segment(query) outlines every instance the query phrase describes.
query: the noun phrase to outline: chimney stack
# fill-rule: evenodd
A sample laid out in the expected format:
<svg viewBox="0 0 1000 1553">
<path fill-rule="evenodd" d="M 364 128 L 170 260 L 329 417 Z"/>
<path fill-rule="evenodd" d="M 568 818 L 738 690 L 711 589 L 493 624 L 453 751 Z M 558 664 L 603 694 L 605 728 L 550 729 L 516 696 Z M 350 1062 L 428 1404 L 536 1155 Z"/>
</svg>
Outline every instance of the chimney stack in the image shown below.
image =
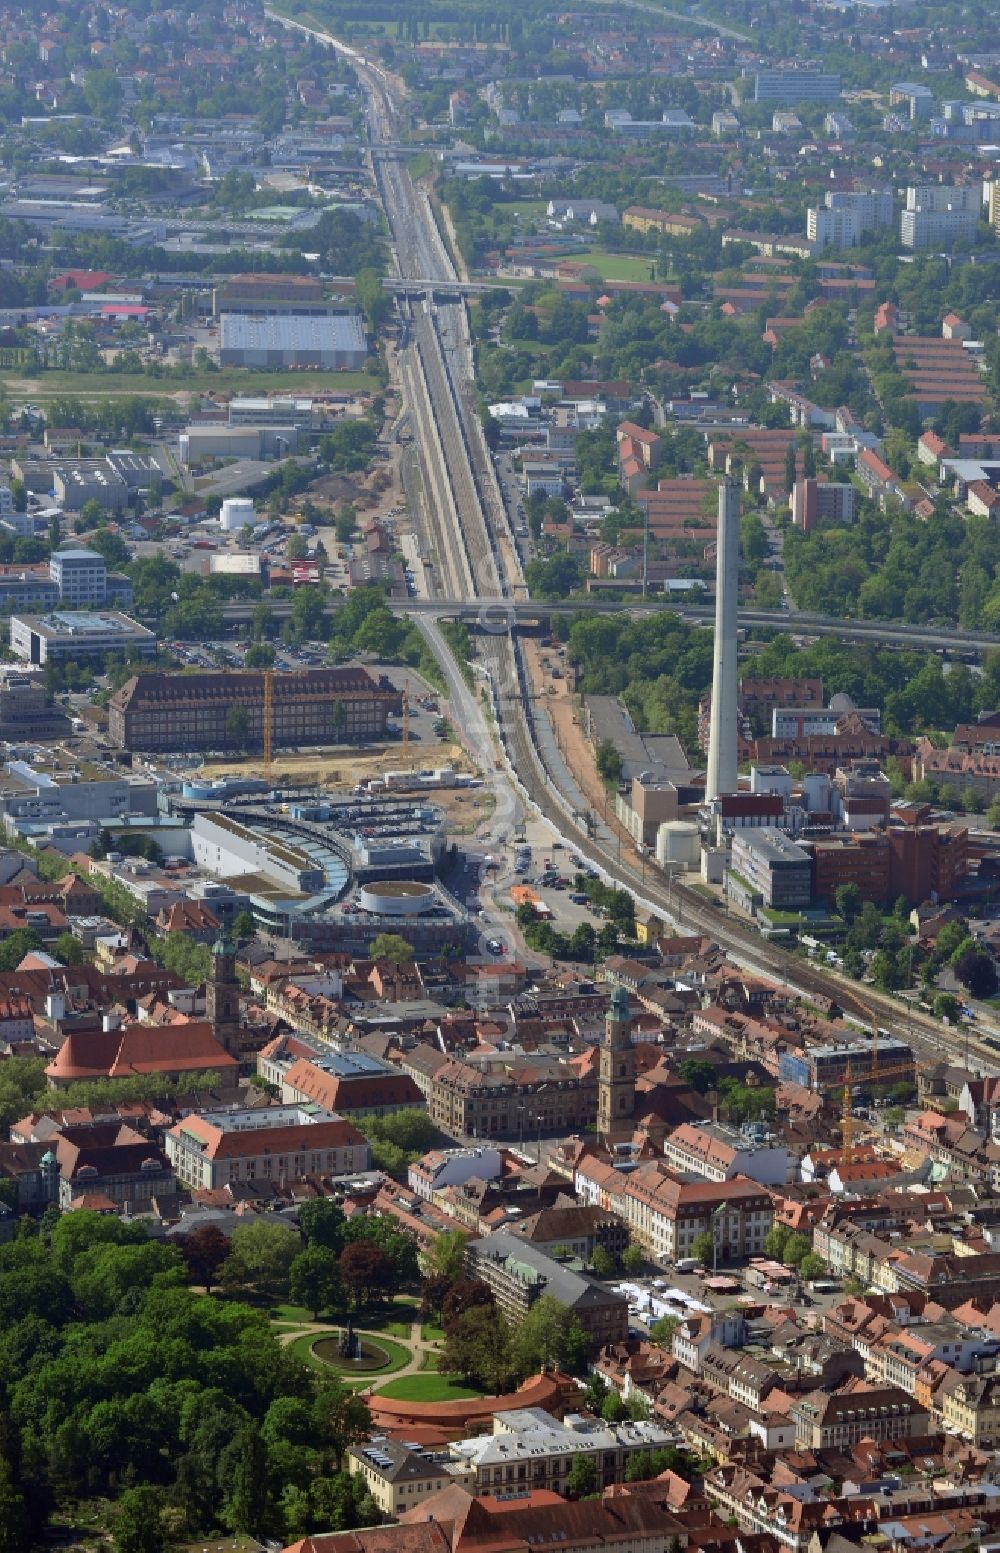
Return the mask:
<svg viewBox="0 0 1000 1553">
<path fill-rule="evenodd" d="M 737 614 L 740 542 L 740 489 L 736 479 L 727 476 L 720 488 L 717 546 L 716 602 L 711 713 L 705 797 L 708 802 L 723 794 L 736 793 L 738 783 L 737 728 Z"/>
</svg>

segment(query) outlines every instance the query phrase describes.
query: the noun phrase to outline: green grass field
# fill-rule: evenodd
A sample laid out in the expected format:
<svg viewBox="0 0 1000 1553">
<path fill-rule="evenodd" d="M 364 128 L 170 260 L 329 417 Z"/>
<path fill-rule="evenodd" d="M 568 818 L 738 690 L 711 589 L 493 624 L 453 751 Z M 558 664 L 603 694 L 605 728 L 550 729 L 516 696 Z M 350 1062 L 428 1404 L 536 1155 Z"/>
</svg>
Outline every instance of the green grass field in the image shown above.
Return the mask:
<svg viewBox="0 0 1000 1553">
<path fill-rule="evenodd" d="M 425 1342 L 439 1342 L 443 1340 L 444 1336 L 444 1330 L 442 1326 L 434 1323 L 423 1323 L 421 1327 L 421 1339 Z"/>
<path fill-rule="evenodd" d="M 356 393 L 376 390 L 378 384 L 375 376 L 361 372 L 278 371 L 264 372 L 228 367 L 217 372 L 191 371 L 162 378 L 148 374 L 82 373 L 51 371 L 35 375 L 14 369 L 0 372 L 0 383 L 9 395 L 41 400 L 55 397 L 70 396 L 88 399 L 101 399 L 135 395 L 166 399 L 180 393 L 207 392 L 262 394 L 275 391 Z"/>
<path fill-rule="evenodd" d="M 653 261 L 650 257 L 643 255 L 617 254 L 598 249 L 589 249 L 571 256 L 572 262 L 581 263 L 593 269 L 605 280 L 632 282 L 648 282 Z"/>
<path fill-rule="evenodd" d="M 421 1362 L 420 1367 L 421 1371 L 432 1371 L 437 1372 L 440 1368 L 441 1354 L 437 1351 L 425 1351 L 421 1356 Z"/>
<path fill-rule="evenodd" d="M 480 1395 L 475 1389 L 464 1385 L 456 1377 L 429 1372 L 405 1376 L 378 1387 L 379 1395 L 405 1401 L 436 1402 L 467 1399 Z"/>
<path fill-rule="evenodd" d="M 269 1308 L 268 1314 L 272 1321 L 297 1325 L 309 1323 L 314 1320 L 312 1313 L 302 1306 L 283 1303 L 279 1303 Z"/>
</svg>

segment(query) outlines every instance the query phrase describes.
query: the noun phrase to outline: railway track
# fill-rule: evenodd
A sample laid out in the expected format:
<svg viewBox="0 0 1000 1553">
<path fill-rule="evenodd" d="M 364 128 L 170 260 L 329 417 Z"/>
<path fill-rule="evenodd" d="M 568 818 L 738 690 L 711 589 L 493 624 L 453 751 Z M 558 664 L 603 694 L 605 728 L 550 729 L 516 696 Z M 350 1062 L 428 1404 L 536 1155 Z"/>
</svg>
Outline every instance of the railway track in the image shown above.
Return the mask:
<svg viewBox="0 0 1000 1553">
<path fill-rule="evenodd" d="M 481 659 L 489 675 L 495 721 L 512 778 L 522 795 L 580 854 L 651 909 L 723 944 L 741 964 L 767 975 L 805 996 L 850 1000 L 850 983 L 817 970 L 770 944 L 714 906 L 689 887 L 642 874 L 628 859 L 616 858 L 595 841 L 582 814 L 574 812 L 542 756 L 534 722 L 538 715 L 520 644 L 505 629 L 482 639 Z M 417 313 L 412 350 L 419 358 L 415 392 L 425 394 L 451 493 L 433 519 L 443 576 L 469 577 L 472 595 L 500 614 L 523 582 L 491 461 L 467 390 L 471 360 L 464 302 L 439 303 L 435 312 Z M 415 274 L 430 280 L 453 281 L 455 272 L 429 208 L 423 209 L 404 163 L 373 158 L 373 168 L 392 234 L 397 268 L 403 280 Z M 949 1040 L 937 1024 L 865 986 L 864 998 L 886 1030 L 909 1041 L 925 1058 L 967 1049 L 988 1072 L 998 1068 L 997 1054 L 976 1037 Z M 286 23 L 318 38 L 350 60 L 369 94 L 369 115 L 373 140 L 393 140 L 395 113 L 385 71 L 330 35 L 299 23 Z M 426 467 L 434 450 L 423 448 Z"/>
</svg>

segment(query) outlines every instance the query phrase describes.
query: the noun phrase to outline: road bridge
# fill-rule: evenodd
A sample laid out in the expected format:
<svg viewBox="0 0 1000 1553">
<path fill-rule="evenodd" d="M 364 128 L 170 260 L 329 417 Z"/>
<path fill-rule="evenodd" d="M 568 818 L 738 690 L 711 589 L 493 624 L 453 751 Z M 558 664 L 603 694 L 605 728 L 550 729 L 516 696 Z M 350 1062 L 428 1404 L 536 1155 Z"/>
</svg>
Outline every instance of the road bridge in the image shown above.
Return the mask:
<svg viewBox="0 0 1000 1553">
<path fill-rule="evenodd" d="M 636 617 L 669 611 L 693 623 L 709 626 L 715 617 L 712 606 L 599 598 L 532 600 L 436 597 L 432 599 L 389 600 L 389 606 L 397 615 L 428 615 L 480 625 L 492 634 L 560 616 L 629 614 Z M 878 644 L 899 650 L 930 651 L 975 659 L 1000 647 L 1000 636 L 948 627 L 916 626 L 898 622 L 858 620 L 793 611 L 765 610 L 749 607 L 738 610 L 741 627 L 812 637 L 828 636 L 847 642 Z M 249 621 L 259 601 L 226 604 L 223 609 L 225 621 L 232 626 Z M 292 605 L 284 600 L 267 604 L 275 621 L 287 618 Z M 334 595 L 328 605 L 333 612 L 341 601 Z"/>
</svg>

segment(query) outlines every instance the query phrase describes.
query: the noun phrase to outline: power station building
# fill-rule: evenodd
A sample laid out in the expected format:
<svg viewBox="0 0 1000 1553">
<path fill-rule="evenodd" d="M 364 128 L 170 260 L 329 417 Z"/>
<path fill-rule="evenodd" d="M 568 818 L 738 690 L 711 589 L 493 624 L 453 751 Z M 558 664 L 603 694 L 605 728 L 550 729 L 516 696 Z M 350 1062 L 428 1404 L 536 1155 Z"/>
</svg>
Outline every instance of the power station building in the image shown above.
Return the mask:
<svg viewBox="0 0 1000 1553">
<path fill-rule="evenodd" d="M 109 732 L 112 742 L 122 748 L 164 753 L 210 750 L 242 752 L 263 750 L 265 676 L 262 672 L 234 671 L 181 676 L 150 672 L 134 676 L 113 695 L 109 708 Z M 364 741 L 385 735 L 389 714 L 401 712 L 401 696 L 384 675 L 377 680 L 362 666 L 351 665 L 274 674 L 272 742 L 275 748 Z"/>
</svg>

